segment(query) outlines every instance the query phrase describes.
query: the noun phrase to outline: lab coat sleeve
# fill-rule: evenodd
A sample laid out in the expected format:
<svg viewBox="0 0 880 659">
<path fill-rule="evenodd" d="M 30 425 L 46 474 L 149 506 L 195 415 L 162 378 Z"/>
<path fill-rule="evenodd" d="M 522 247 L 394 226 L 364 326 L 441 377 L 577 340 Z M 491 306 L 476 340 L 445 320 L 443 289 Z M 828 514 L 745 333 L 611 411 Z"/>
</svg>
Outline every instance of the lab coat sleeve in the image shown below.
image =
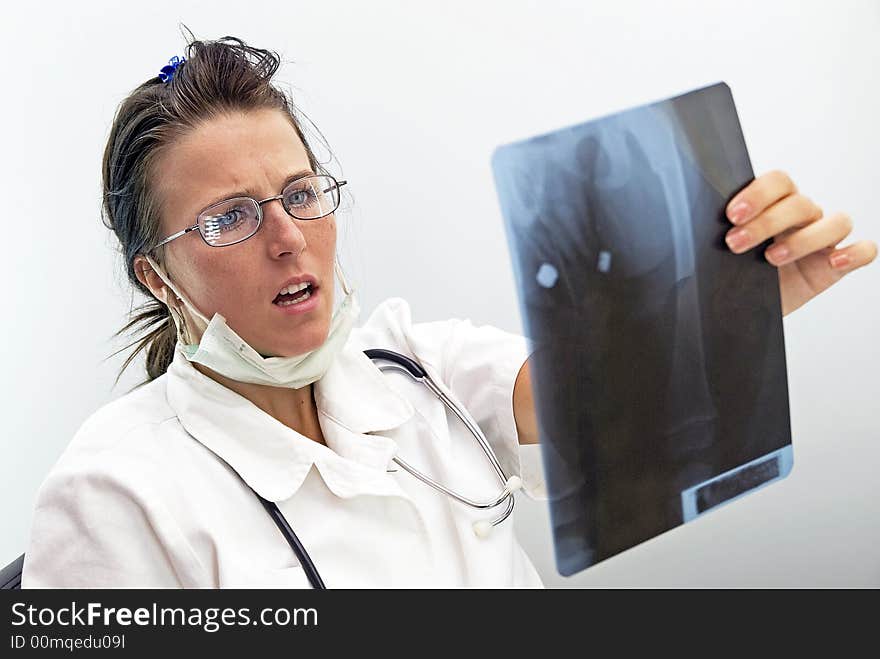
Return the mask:
<svg viewBox="0 0 880 659">
<path fill-rule="evenodd" d="M 123 587 L 174 588 L 195 586 L 194 577 L 200 566 L 170 514 L 158 497 L 151 496 L 137 477 L 126 477 L 98 467 L 89 469 L 55 470 L 48 476 L 39 490 L 31 528 L 31 538 L 25 557 L 22 578 L 22 588 L 119 588 Z"/>
<path fill-rule="evenodd" d="M 449 320 L 414 324 L 412 330 L 418 344 L 425 346 L 433 340 L 440 351 L 439 366 L 442 379 L 462 403 L 484 432 L 506 473 L 519 475 L 523 482 L 523 491 L 533 500 L 547 500 L 546 488 L 540 444 L 519 444 L 513 406 L 513 394 L 516 378 L 529 354 L 526 337 L 486 324 L 476 325 L 468 319 Z"/>
</svg>

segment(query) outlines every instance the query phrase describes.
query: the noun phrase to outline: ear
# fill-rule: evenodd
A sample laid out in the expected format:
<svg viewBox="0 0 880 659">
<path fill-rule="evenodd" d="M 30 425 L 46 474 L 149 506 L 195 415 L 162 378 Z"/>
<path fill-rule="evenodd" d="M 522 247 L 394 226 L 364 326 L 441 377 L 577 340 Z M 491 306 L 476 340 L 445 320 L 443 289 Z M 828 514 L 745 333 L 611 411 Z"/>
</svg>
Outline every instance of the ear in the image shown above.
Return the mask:
<svg viewBox="0 0 880 659">
<path fill-rule="evenodd" d="M 169 304 L 168 297 L 170 292 L 165 284 L 152 268 L 147 259 L 143 255 L 139 254 L 134 257 L 133 266 L 136 275 L 141 284 L 145 286 L 155 297 L 167 305 Z"/>
</svg>

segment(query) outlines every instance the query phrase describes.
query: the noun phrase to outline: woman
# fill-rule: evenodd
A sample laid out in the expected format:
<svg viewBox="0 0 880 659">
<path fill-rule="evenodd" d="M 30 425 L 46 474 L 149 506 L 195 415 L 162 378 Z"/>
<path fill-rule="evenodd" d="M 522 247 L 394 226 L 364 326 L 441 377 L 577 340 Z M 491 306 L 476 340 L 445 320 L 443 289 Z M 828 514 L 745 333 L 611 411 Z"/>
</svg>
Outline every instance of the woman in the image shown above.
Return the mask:
<svg viewBox="0 0 880 659">
<path fill-rule="evenodd" d="M 407 302 L 392 297 L 379 305 L 361 328 L 352 328 L 359 307 L 336 260 L 336 210 L 343 185 L 323 171 L 304 137 L 289 100 L 269 82 L 280 64 L 275 54 L 227 37 L 216 42 L 191 41 L 184 59 L 137 88 L 119 107 L 104 156 L 104 213 L 121 244 L 132 283 L 152 301 L 126 328 L 142 323 L 149 330 L 135 351 L 146 350 L 148 383 L 101 408 L 85 422 L 40 489 L 23 575 L 23 587 L 308 587 L 307 575 L 257 496 L 276 504 L 313 558 L 327 587 L 424 586 L 541 586 L 539 576 L 514 537 L 512 518 L 494 527 L 488 535 L 473 532 L 498 513 L 475 510 L 445 497 L 395 466 L 395 452 L 458 492 L 488 499 L 499 491 L 497 476 L 470 434 L 429 391 L 396 387 L 361 351 L 380 345 L 414 357 L 463 404 L 485 432 L 506 473 L 521 475 L 524 489 L 531 497 L 544 497 L 524 338 L 465 320 L 412 324 Z M 757 178 L 730 203 L 729 218 L 747 234 L 730 248 L 743 253 L 774 235 L 776 244 L 766 256 L 779 270 L 784 313 L 789 313 L 849 272 L 873 260 L 878 248 L 869 240 L 835 249 L 852 228 L 846 215 L 826 216 L 780 171 Z M 334 313 L 334 272 L 346 294 Z"/>
</svg>

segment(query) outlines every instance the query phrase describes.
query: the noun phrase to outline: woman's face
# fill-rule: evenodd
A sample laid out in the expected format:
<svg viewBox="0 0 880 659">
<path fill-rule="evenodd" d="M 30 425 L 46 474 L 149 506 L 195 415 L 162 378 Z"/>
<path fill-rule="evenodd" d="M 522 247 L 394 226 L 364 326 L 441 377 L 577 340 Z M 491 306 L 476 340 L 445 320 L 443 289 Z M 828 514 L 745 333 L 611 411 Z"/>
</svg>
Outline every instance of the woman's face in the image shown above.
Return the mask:
<svg viewBox="0 0 880 659">
<path fill-rule="evenodd" d="M 234 331 L 264 356 L 295 356 L 320 346 L 328 335 L 333 305 L 336 222 L 333 214 L 314 220 L 298 220 L 287 214 L 278 199 L 262 205 L 263 221 L 256 234 L 243 242 L 223 247 L 209 247 L 195 231 L 176 239 L 165 247 L 165 267 L 171 280 L 208 319 L 219 312 Z M 194 224 L 200 211 L 217 201 L 236 196 L 250 196 L 258 200 L 279 194 L 287 178 L 301 171 L 312 171 L 306 149 L 282 111 L 262 110 L 211 119 L 175 143 L 160 157 L 155 172 L 162 209 L 162 237 Z M 307 304 L 315 303 L 311 310 L 295 311 L 297 305 L 280 307 L 275 298 L 292 278 L 310 274 L 317 280 Z M 184 307 L 188 327 L 192 328 L 192 314 Z"/>
</svg>

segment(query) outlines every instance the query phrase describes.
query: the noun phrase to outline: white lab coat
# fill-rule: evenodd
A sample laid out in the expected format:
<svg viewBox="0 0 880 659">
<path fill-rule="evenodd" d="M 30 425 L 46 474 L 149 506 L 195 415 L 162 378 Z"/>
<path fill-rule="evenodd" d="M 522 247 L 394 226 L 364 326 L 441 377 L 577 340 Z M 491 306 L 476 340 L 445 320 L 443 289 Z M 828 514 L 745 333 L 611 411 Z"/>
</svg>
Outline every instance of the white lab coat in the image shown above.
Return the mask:
<svg viewBox="0 0 880 659">
<path fill-rule="evenodd" d="M 293 431 L 241 396 L 200 373 L 177 351 L 168 373 L 104 406 L 86 420 L 39 489 L 22 576 L 22 587 L 309 587 L 308 580 L 284 537 L 244 481 L 264 498 L 276 502 L 310 555 L 327 587 L 541 587 L 540 577 L 514 535 L 513 514 L 486 538 L 476 537 L 472 522 L 497 516 L 504 508 L 480 511 L 453 500 L 414 478 L 390 460 L 397 450 L 403 459 L 469 498 L 491 499 L 501 490 L 498 479 L 472 434 L 423 386 L 398 373 L 383 373 L 361 350 L 382 346 L 416 358 L 436 381 L 447 387 L 481 426 L 507 474 L 522 475 L 525 492 L 533 498 L 546 499 L 539 445 L 518 445 L 512 406 L 514 380 L 528 354 L 525 337 L 460 319 L 412 324 L 408 303 L 392 297 L 378 306 L 362 327 L 353 329 L 348 341 L 326 374 L 313 387 L 325 446 Z"/>
</svg>

